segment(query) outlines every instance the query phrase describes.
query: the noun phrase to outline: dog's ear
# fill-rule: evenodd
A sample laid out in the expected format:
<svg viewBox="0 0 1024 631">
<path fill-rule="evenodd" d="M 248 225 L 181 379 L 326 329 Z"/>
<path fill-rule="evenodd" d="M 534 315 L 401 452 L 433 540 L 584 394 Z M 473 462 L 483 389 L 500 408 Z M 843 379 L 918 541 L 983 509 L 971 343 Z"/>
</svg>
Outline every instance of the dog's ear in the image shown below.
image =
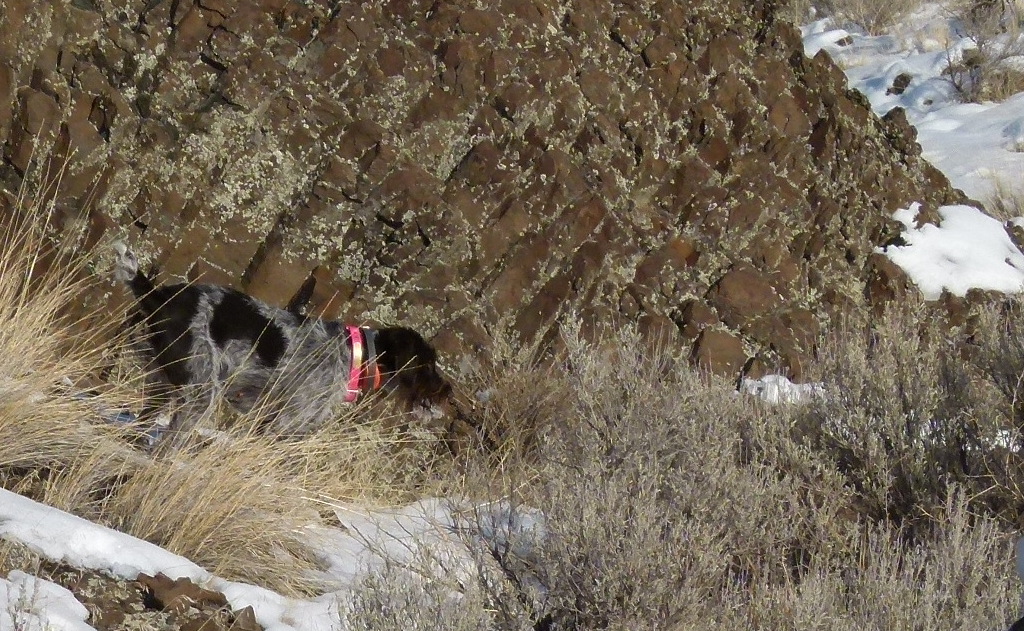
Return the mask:
<svg viewBox="0 0 1024 631">
<path fill-rule="evenodd" d="M 450 384 L 440 374 L 436 365 L 436 351 L 418 332 L 405 327 L 390 327 L 377 330 L 377 348 L 380 355 L 380 364 L 388 379 L 401 390 L 411 403 L 438 402 L 450 397 L 452 390 Z"/>
<path fill-rule="evenodd" d="M 376 329 L 376 345 L 379 356 L 379 362 L 383 370 L 389 373 L 398 374 L 403 368 L 419 364 L 421 360 L 418 352 L 422 338 L 414 331 L 405 327 L 388 327 Z M 428 356 L 427 361 L 431 360 Z"/>
<path fill-rule="evenodd" d="M 308 304 L 311 299 L 316 283 L 316 277 L 311 273 L 290 300 L 286 307 L 286 311 L 300 318 L 306 317 Z"/>
</svg>

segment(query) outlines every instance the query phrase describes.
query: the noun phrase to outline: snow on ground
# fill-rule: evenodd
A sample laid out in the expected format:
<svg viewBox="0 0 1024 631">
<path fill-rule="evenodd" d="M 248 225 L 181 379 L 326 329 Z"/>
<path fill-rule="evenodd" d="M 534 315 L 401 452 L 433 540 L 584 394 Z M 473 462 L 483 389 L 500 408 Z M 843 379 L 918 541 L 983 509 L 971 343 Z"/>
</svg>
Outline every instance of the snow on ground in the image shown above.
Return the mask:
<svg viewBox="0 0 1024 631">
<path fill-rule="evenodd" d="M 889 258 L 907 272 L 914 280 L 926 299 L 938 299 L 944 290 L 963 297 L 971 287 L 1010 293 L 1024 291 L 1024 256 L 1010 239 L 1002 224 L 974 207 L 961 205 L 940 207 L 938 211 L 942 219 L 938 226 L 928 223 L 919 226 L 916 221 L 919 206 L 916 202 L 910 208 L 897 210 L 893 216 L 907 228 L 902 234 L 906 246 L 890 246 L 886 251 Z"/>
<path fill-rule="evenodd" d="M 794 383 L 784 376 L 771 374 L 757 379 L 744 378 L 738 390 L 742 393 L 758 397 L 771 404 L 791 404 L 804 402 L 812 397 L 821 395 L 824 391 L 822 383 L 806 383 L 800 384 Z"/>
<path fill-rule="evenodd" d="M 101 571 L 117 578 L 134 579 L 140 574 L 154 575 L 161 573 L 172 578 L 185 577 L 206 588 L 223 592 L 234 610 L 252 605 L 261 624 L 267 629 L 330 629 L 330 612 L 322 611 L 307 617 L 301 602 L 289 600 L 266 589 L 220 580 L 186 558 L 173 554 L 153 544 L 96 524 L 0 488 L 0 538 L 22 543 L 45 558 L 83 569 Z M 0 631 L 6 631 L 3 621 L 22 620 L 30 625 L 22 629 L 34 631 L 83 631 L 91 628 L 79 614 L 85 607 L 77 608 L 67 599 L 78 603 L 64 588 L 41 579 L 31 584 L 17 573 L 12 573 L 6 582 L 0 583 L 0 611 Z M 294 616 L 299 610 L 304 616 Z"/>
<path fill-rule="evenodd" d="M 70 591 L 54 583 L 37 578 L 20 571 L 12 571 L 6 579 L 0 579 L 0 603 L 6 603 L 5 610 L 0 618 L 0 631 L 89 631 L 94 628 L 86 623 L 89 613 L 85 606 L 77 600 Z"/>
<path fill-rule="evenodd" d="M 962 189 L 971 198 L 984 201 L 991 193 L 996 178 L 1015 186 L 1024 174 L 1024 93 L 1000 103 L 959 103 L 953 85 L 942 75 L 950 58 L 957 59 L 965 49 L 973 47 L 971 41 L 956 37 L 956 23 L 935 4 L 927 2 L 909 21 L 896 29 L 894 34 L 871 37 L 833 28 L 829 19 L 817 21 L 803 28 L 805 51 L 810 56 L 823 49 L 845 70 L 851 86 L 866 95 L 875 112 L 881 116 L 894 107 L 902 107 L 917 130 L 924 157 L 947 175 L 954 187 Z M 912 78 L 903 94 L 890 93 L 895 79 L 902 73 Z"/>
<path fill-rule="evenodd" d="M 252 605 L 259 623 L 269 630 L 319 631 L 341 627 L 345 601 L 366 572 L 395 560 L 400 565 L 427 559 L 428 574 L 453 575 L 474 571 L 465 532 L 488 545 L 502 545 L 543 535 L 541 516 L 500 503 L 478 506 L 460 513 L 444 500 L 426 500 L 398 509 L 375 511 L 353 507 L 335 507 L 343 528 L 311 528 L 310 538 L 318 543 L 337 589 L 310 600 L 288 598 L 265 589 L 218 578 L 192 562 L 152 545 L 0 489 L 0 538 L 22 542 L 47 558 L 129 579 L 143 573 L 189 578 L 202 586 L 224 593 L 234 610 Z M 953 88 L 941 75 L 949 54 L 955 57 L 971 44 L 956 37 L 949 18 L 934 4 L 927 4 L 891 35 L 871 37 L 836 28 L 826 19 L 803 27 L 806 54 L 826 50 L 846 71 L 852 86 L 865 94 L 879 115 L 896 106 L 906 109 L 909 121 L 917 127 L 925 157 L 946 174 L 954 185 L 976 199 L 988 198 L 997 179 L 1013 186 L 1024 176 L 1024 93 L 1000 103 L 958 104 Z M 927 298 L 937 298 L 943 289 L 961 295 L 974 286 L 1013 293 L 1024 290 L 1024 256 L 1007 236 L 1002 224 L 968 205 L 939 208 L 940 226 L 917 223 L 917 205 L 890 211 L 905 227 L 902 245 L 889 246 L 884 252 L 909 273 Z M 87 631 L 87 612 L 66 589 L 26 574 L 14 572 L 0 582 L 0 631 Z M 744 382 L 742 390 L 774 402 L 793 402 L 814 394 L 821 386 L 793 384 L 779 376 Z M 901 95 L 888 93 L 897 75 L 911 75 L 910 87 Z"/>
<path fill-rule="evenodd" d="M 942 74 L 951 59 L 957 59 L 973 43 L 957 36 L 957 23 L 935 3 L 927 3 L 890 35 L 868 36 L 833 27 L 830 19 L 820 20 L 802 28 L 806 53 L 811 56 L 824 49 L 846 72 L 851 86 L 866 95 L 874 111 L 881 116 L 894 107 L 902 107 L 917 130 L 924 157 L 947 175 L 953 185 L 983 203 L 991 197 L 997 184 L 1024 192 L 1024 94 L 1018 94 L 1001 103 L 958 103 L 955 88 Z M 894 217 L 905 225 L 904 246 L 890 246 L 883 251 L 908 273 L 928 299 L 936 299 L 944 289 L 961 296 L 971 287 L 1017 293 L 1024 290 L 1024 256 L 1008 238 L 1000 223 L 968 205 L 939 208 L 940 226 L 916 224 L 916 209 L 891 209 Z M 904 93 L 895 95 L 890 88 L 901 73 L 912 77 Z"/>
<path fill-rule="evenodd" d="M 469 578 L 476 575 L 477 562 L 466 536 L 490 546 L 529 546 L 544 530 L 538 513 L 502 502 L 479 504 L 458 512 L 449 500 L 427 499 L 400 508 L 383 510 L 338 506 L 335 510 L 344 528 L 318 527 L 310 530 L 310 540 L 321 551 L 328 567 L 325 576 L 337 589 L 308 600 L 285 597 L 264 588 L 218 578 L 192 562 L 148 542 L 96 524 L 0 488 L 0 538 L 21 542 L 43 557 L 78 568 L 99 571 L 118 578 L 134 579 L 140 574 L 187 578 L 204 588 L 223 593 L 234 611 L 252 605 L 258 622 L 268 631 L 325 631 L 338 628 L 351 595 L 367 572 L 385 566 L 410 568 L 403 576 L 411 580 Z M 16 571 L 5 580 L 0 578 L 0 631 L 86 631 L 93 628 L 86 623 L 88 613 L 66 588 Z M 21 626 L 8 626 L 15 620 L 21 621 Z"/>
</svg>

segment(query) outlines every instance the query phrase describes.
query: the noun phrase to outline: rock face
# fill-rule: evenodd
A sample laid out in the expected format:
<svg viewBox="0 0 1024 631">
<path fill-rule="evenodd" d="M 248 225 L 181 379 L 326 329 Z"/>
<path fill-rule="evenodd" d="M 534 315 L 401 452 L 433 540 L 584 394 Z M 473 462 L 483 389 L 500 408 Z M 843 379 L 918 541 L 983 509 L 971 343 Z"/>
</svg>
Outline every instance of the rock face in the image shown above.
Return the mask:
<svg viewBox="0 0 1024 631">
<path fill-rule="evenodd" d="M 562 316 L 575 313 L 587 324 L 628 321 L 692 350 L 695 360 L 722 372 L 783 368 L 795 373 L 834 313 L 867 309 L 870 298 L 891 296 L 904 280 L 871 257 L 874 248 L 899 234 L 890 212 L 917 200 L 929 207 L 962 200 L 941 175 L 922 160 L 912 130 L 898 113 L 878 120 L 828 57 L 805 58 L 797 30 L 775 18 L 770 4 L 740 0 L 619 4 L 600 0 L 500 0 L 496 3 L 171 0 L 58 1 L 6 0 L 0 33 L 0 134 L 3 182 L 11 192 L 26 180 L 63 172 L 51 194 L 69 229 L 87 217 L 87 246 L 108 235 L 126 238 L 162 273 L 231 284 L 281 305 L 311 273 L 319 279 L 313 305 L 332 317 L 411 324 L 431 336 L 447 359 L 485 348 L 499 332 L 521 340 L 552 339 Z"/>
</svg>

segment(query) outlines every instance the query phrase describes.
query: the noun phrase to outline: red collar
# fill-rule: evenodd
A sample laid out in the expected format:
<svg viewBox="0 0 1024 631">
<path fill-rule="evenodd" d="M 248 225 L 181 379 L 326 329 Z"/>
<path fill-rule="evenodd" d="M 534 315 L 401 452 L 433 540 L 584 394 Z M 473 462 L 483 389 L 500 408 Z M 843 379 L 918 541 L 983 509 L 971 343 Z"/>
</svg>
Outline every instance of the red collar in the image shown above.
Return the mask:
<svg viewBox="0 0 1024 631">
<path fill-rule="evenodd" d="M 369 392 L 379 389 L 382 384 L 382 378 L 377 359 L 377 354 L 375 346 L 376 330 L 349 325 L 345 327 L 348 332 L 351 346 L 351 362 L 344 400 L 350 403 L 356 401 L 362 392 Z"/>
</svg>

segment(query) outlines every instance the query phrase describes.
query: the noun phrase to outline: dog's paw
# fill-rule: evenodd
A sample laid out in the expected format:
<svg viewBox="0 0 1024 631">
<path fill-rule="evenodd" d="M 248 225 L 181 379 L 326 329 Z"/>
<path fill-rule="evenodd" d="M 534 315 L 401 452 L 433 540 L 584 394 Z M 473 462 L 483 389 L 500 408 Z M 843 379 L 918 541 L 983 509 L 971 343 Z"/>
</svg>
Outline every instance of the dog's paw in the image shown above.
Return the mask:
<svg viewBox="0 0 1024 631">
<path fill-rule="evenodd" d="M 425 423 L 449 416 L 446 410 L 437 405 L 423 405 L 419 406 L 416 406 L 411 412 L 414 418 L 415 418 L 420 422 Z"/>
</svg>

